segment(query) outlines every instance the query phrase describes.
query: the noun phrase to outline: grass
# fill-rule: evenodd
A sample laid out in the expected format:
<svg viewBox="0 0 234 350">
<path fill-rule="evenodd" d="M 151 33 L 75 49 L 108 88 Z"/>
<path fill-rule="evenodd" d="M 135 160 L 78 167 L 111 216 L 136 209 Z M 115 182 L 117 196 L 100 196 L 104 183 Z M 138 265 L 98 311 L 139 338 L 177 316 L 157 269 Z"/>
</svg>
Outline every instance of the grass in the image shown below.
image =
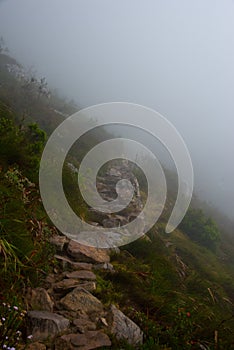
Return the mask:
<svg viewBox="0 0 234 350">
<path fill-rule="evenodd" d="M 121 253 L 112 256 L 112 262 L 116 273 L 102 273 L 102 278 L 105 282 L 99 285 L 98 296 L 106 301 L 106 295 L 108 300 L 107 304 L 113 303 L 118 304 L 125 313 L 130 317 L 143 329 L 145 341 L 142 349 L 197 349 L 202 345 L 209 349 L 231 349 L 233 345 L 232 340 L 232 330 L 234 325 L 233 314 L 233 306 L 230 296 L 226 291 L 224 281 L 230 281 L 229 288 L 233 293 L 234 289 L 231 283 L 232 277 L 213 252 L 193 242 L 181 231 L 177 230 L 169 236 L 164 235 L 161 223 L 158 227 L 154 227 L 149 233 L 150 240 L 141 239 L 121 249 Z M 176 265 L 175 254 L 179 256 L 182 261 L 187 267 L 185 276 L 181 277 L 178 272 L 178 266 Z M 165 244 L 168 240 L 174 244 L 167 248 Z M 214 334 L 218 334 L 218 344 L 215 343 Z"/>
</svg>

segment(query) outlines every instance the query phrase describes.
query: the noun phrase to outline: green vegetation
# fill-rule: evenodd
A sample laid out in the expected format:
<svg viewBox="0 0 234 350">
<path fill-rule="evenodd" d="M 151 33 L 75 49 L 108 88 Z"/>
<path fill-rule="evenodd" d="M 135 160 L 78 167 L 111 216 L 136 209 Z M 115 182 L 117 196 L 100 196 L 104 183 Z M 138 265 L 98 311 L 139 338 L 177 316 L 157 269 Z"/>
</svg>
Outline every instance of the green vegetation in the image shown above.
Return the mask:
<svg viewBox="0 0 234 350">
<path fill-rule="evenodd" d="M 216 223 L 209 217 L 207 217 L 201 209 L 189 209 L 180 225 L 181 229 L 194 241 L 207 247 L 213 249 L 215 248 L 217 243 L 220 239 L 220 233 Z"/>
<path fill-rule="evenodd" d="M 46 132 L 51 132 L 64 119 L 55 109 L 61 110 L 64 114 L 74 112 L 74 106 L 68 106 L 67 102 L 53 95 L 49 100 L 49 95 L 44 93 L 47 89 L 45 79 L 36 79 L 32 72 L 24 74 L 21 66 L 12 58 L 7 55 L 1 40 L 0 65 L 0 192 L 0 298 L 4 303 L 1 309 L 1 315 L 5 320 L 0 326 L 0 341 L 4 341 L 4 345 L 13 347 L 16 341 L 15 336 L 20 334 L 23 323 L 19 322 L 21 317 L 12 306 L 24 305 L 24 293 L 28 287 L 39 287 L 45 276 L 54 268 L 54 252 L 48 241 L 50 236 L 56 231 L 48 219 L 41 202 L 38 185 L 38 175 L 40 159 L 46 140 Z M 8 318 L 4 317 L 4 305 L 7 305 Z M 45 128 L 45 132 L 40 127 Z"/>
<path fill-rule="evenodd" d="M 0 102 L 0 217 L 0 298 L 3 302 L 1 308 L 0 338 L 1 344 L 13 348 L 20 338 L 22 322 L 24 317 L 24 313 L 19 311 L 21 303 L 23 305 L 23 292 L 29 286 L 38 286 L 43 277 L 53 267 L 53 252 L 48 242 L 48 238 L 53 228 L 47 223 L 40 199 L 38 187 L 38 173 L 40 157 L 45 141 L 46 135 L 36 124 L 20 125 L 15 124 L 17 119 L 13 112 L 4 104 Z"/>
<path fill-rule="evenodd" d="M 0 154 L 1 164 L 4 170 L 11 166 L 20 166 L 25 175 L 33 181 L 38 181 L 38 176 L 40 157 L 42 151 L 45 143 L 46 137 L 46 133 L 38 128 L 37 124 L 33 123 L 26 126 L 17 126 L 14 121 L 12 114 L 9 110 L 6 105 L 0 104 Z"/>
<path fill-rule="evenodd" d="M 100 283 L 98 294 L 108 305 L 113 302 L 120 305 L 121 309 L 143 329 L 145 341 L 143 349 L 198 349 L 202 346 L 206 349 L 232 349 L 233 345 L 232 331 L 234 326 L 233 309 L 232 299 L 234 290 L 233 275 L 229 273 L 225 265 L 221 263 L 214 252 L 193 242 L 186 234 L 179 230 L 174 231 L 170 236 L 164 233 L 164 224 L 158 224 L 143 238 L 121 249 L 121 253 L 112 256 L 112 263 L 115 269 L 115 273 L 102 273 L 102 278 L 110 283 Z"/>
</svg>

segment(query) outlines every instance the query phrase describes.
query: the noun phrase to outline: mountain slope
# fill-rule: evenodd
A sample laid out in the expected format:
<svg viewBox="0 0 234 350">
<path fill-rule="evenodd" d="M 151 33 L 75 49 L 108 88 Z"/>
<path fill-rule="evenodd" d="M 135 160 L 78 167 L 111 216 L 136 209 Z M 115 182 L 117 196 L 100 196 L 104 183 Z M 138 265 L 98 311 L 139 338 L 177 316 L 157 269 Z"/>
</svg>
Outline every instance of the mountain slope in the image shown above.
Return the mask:
<svg viewBox="0 0 234 350">
<path fill-rule="evenodd" d="M 219 215 L 220 239 L 213 247 L 205 246 L 181 226 L 169 235 L 164 232 L 165 223 L 170 209 L 169 205 L 158 222 L 147 235 L 129 245 L 122 247 L 119 254 L 112 254 L 113 271 L 98 272 L 98 287 L 95 293 L 107 306 L 113 302 L 120 305 L 122 310 L 138 323 L 144 331 L 145 344 L 142 349 L 234 349 L 233 339 L 234 267 L 234 237 L 226 233 L 227 225 L 229 234 L 233 226 Z M 43 278 L 56 267 L 48 240 L 50 236 L 56 229 L 47 218 L 40 199 L 38 184 L 38 169 L 41 153 L 47 135 L 34 124 L 29 124 L 35 121 L 49 133 L 65 118 L 55 110 L 65 115 L 73 110 L 74 106 L 66 106 L 61 111 L 62 101 L 55 97 L 50 100 L 45 96 L 38 95 L 39 84 L 29 80 L 29 87 L 24 88 L 25 79 L 21 80 L 8 71 L 7 65 L 20 67 L 12 58 L 0 54 L 0 98 L 3 102 L 0 109 L 0 125 L 1 139 L 0 160 L 1 164 L 0 179 L 1 208 L 0 245 L 0 272 L 1 298 L 9 303 L 22 302 L 22 291 L 29 285 L 38 286 Z M 64 186 L 74 195 L 71 199 L 75 211 L 88 220 L 93 217 L 83 203 L 77 187 L 77 177 L 65 163 L 64 172 Z M 107 138 L 108 134 L 100 131 L 94 135 L 89 135 L 81 145 L 76 145 L 66 161 L 79 166 L 76 150 L 79 150 L 80 157 L 98 141 Z M 131 347 L 117 343 L 112 348 L 118 349 Z M 173 203 L 174 196 L 169 194 L 168 203 Z M 201 226 L 195 226 L 195 230 L 198 234 Z"/>
</svg>

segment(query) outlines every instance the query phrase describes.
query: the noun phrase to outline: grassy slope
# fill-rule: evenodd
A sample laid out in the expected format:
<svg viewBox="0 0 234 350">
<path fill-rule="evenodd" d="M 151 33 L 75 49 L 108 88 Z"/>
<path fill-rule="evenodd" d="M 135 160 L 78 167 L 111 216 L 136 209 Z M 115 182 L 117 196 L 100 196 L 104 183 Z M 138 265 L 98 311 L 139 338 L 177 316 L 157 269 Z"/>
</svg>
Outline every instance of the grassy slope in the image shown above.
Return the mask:
<svg viewBox="0 0 234 350">
<path fill-rule="evenodd" d="M 234 270 L 230 270 L 223 261 L 218 258 L 216 254 L 193 242 L 180 230 L 176 230 L 170 235 L 163 233 L 163 225 L 159 223 L 148 235 L 150 239 L 141 239 L 123 248 L 120 255 L 113 256 L 112 262 L 116 270 L 115 274 L 107 273 L 102 276 L 107 283 L 103 283 L 102 278 L 100 281 L 98 294 L 107 304 L 112 302 L 119 303 L 124 310 L 144 329 L 146 337 L 146 349 L 155 349 L 157 343 L 160 350 L 163 346 L 170 346 L 174 349 L 196 349 L 199 343 L 207 346 L 211 349 L 215 348 L 214 339 L 215 330 L 218 332 L 220 349 L 232 349 L 232 332 L 234 325 L 233 314 Z M 192 316 L 186 317 L 188 311 Z M 170 244 L 167 248 L 168 241 Z"/>
<path fill-rule="evenodd" d="M 216 254 L 193 242 L 181 230 L 176 230 L 170 235 L 165 234 L 163 229 L 164 225 L 162 221 L 148 233 L 148 239 L 141 239 L 122 249 L 120 254 L 112 256 L 112 262 L 117 273 L 100 273 L 97 294 L 106 304 L 114 302 L 120 305 L 144 330 L 146 341 L 145 349 L 162 349 L 164 345 L 173 349 L 185 349 L 198 348 L 198 342 L 207 345 L 211 349 L 215 348 L 214 341 L 214 332 L 218 331 L 220 349 L 229 349 L 233 346 L 231 332 L 233 325 L 233 312 L 234 286 L 233 282 L 234 272 L 233 255 L 234 249 L 233 238 L 224 233 L 220 249 Z M 16 110 L 19 120 L 27 112 L 26 120 L 35 120 L 50 133 L 63 119 L 53 111 L 47 101 L 26 95 L 19 83 L 4 68 L 5 63 L 14 63 L 11 58 L 0 54 L 0 98 L 9 104 Z M 25 220 L 30 221 L 30 207 L 25 208 L 19 193 L 18 200 L 19 212 L 14 212 L 17 214 L 16 221 L 22 219 L 22 213 L 26 215 Z M 34 224 L 42 223 L 43 211 L 40 206 L 39 214 L 33 216 Z M 33 227 L 24 223 L 24 233 L 29 236 Z M 1 191 L 9 190 L 9 186 L 2 183 Z M 91 145 L 83 144 L 82 153 Z M 45 232 L 47 229 L 46 222 L 43 222 Z M 29 277 L 25 271 L 25 280 Z M 192 315 L 187 317 L 187 311 Z M 60 107 L 64 104 L 60 101 Z M 16 191 L 13 187 L 10 191 Z M 33 117 L 28 117 L 29 113 Z"/>
</svg>

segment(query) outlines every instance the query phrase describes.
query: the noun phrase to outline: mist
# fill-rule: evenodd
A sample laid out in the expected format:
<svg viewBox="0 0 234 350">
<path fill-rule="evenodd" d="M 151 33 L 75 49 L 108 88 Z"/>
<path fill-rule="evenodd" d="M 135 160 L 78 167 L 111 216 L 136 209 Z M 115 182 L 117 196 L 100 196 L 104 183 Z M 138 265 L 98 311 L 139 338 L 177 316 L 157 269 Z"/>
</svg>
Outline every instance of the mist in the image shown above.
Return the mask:
<svg viewBox="0 0 234 350">
<path fill-rule="evenodd" d="M 27 67 L 33 66 L 39 76 L 45 76 L 50 86 L 56 88 L 64 95 L 75 100 L 81 108 L 103 102 L 122 101 L 140 104 L 154 109 L 173 123 L 184 139 L 190 152 L 195 172 L 195 191 L 201 199 L 207 200 L 234 220 L 234 188 L 233 184 L 234 174 L 233 154 L 234 150 L 234 12 L 234 2 L 230 0 L 198 0 L 194 1 L 182 0 L 173 1 L 157 0 L 140 1 L 136 0 L 120 0 L 116 1 L 100 0 L 96 1 L 86 0 L 23 0 L 19 1 L 5 0 L 0 2 L 0 34 L 6 42 L 12 56 Z"/>
</svg>

